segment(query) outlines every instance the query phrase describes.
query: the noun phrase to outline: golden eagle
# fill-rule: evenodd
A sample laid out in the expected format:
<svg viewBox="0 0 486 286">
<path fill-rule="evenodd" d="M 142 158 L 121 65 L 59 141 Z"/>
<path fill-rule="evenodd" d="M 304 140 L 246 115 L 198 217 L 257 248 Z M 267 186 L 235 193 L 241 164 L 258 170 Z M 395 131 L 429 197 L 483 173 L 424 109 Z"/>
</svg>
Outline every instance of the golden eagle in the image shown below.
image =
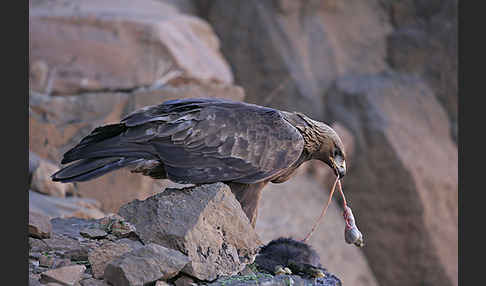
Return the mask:
<svg viewBox="0 0 486 286">
<path fill-rule="evenodd" d="M 135 111 L 127 116 L 119 123 L 104 125 L 95 129 L 78 144 L 64 154 L 61 164 L 71 163 L 52 175 L 53 181 L 68 182 L 76 182 L 89 180 L 123 167 L 130 167 L 132 171 L 157 179 L 165 179 L 184 184 L 200 184 L 223 182 L 229 185 L 254 227 L 262 188 L 269 182 L 280 183 L 288 180 L 293 172 L 304 162 L 311 159 L 321 160 L 331 167 L 338 177 L 345 176 L 346 170 L 344 147 L 337 133 L 329 126 L 321 122 L 313 120 L 301 113 L 281 111 L 275 109 L 252 104 L 221 99 L 206 99 L 192 99 L 170 100 L 158 105 L 145 107 Z"/>
</svg>

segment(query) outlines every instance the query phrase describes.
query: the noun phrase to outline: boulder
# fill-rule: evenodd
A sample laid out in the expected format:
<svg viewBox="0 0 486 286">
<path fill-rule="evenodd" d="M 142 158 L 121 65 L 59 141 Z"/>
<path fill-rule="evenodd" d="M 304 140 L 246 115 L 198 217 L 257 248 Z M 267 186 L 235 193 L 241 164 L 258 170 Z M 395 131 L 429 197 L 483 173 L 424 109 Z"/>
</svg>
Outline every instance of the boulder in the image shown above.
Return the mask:
<svg viewBox="0 0 486 286">
<path fill-rule="evenodd" d="M 128 252 L 115 259 L 107 264 L 104 273 L 104 279 L 113 285 L 126 286 L 144 285 L 147 283 L 152 283 L 159 279 L 165 280 L 173 277 L 178 274 L 181 269 L 189 262 L 189 258 L 185 255 L 178 251 L 164 247 L 154 243 L 150 243 L 141 248 Z"/>
<path fill-rule="evenodd" d="M 52 225 L 49 217 L 40 213 L 34 212 L 29 210 L 29 217 L 28 228 L 29 236 L 37 238 L 49 238 L 51 235 L 52 229 Z"/>
<path fill-rule="evenodd" d="M 87 268 L 83 265 L 73 265 L 71 266 L 66 266 L 46 271 L 41 273 L 41 283 L 45 284 L 50 283 L 57 283 L 61 285 L 70 286 L 74 286 L 80 279 L 82 274 Z"/>
<path fill-rule="evenodd" d="M 343 181 L 343 187 L 352 206 L 360 229 L 365 237 L 364 253 L 379 283 L 383 285 L 412 285 L 425 284 L 458 285 L 458 151 L 449 134 L 450 124 L 446 113 L 425 81 L 416 76 L 392 72 L 363 76 L 357 75 L 344 77 L 336 81 L 326 97 L 328 121 L 338 121 L 352 132 L 355 139 L 355 151 L 346 176 Z"/>
<path fill-rule="evenodd" d="M 246 96 L 245 101 L 291 111 L 300 111 L 315 119 L 322 118 L 322 94 L 338 76 L 350 72 L 377 72 L 386 68 L 386 44 L 385 37 L 391 28 L 386 20 L 387 15 L 378 0 L 358 1 L 290 1 L 286 0 L 266 1 L 247 1 L 236 3 L 223 0 L 214 1 L 196 1 L 201 13 L 212 25 L 221 42 L 221 50 L 232 67 L 236 83 L 245 89 Z"/>
<path fill-rule="evenodd" d="M 202 280 L 213 280 L 221 275 L 230 275 L 235 274 L 243 268 L 246 263 L 251 263 L 257 251 L 260 241 L 244 212 L 228 186 L 222 183 L 211 184 L 179 189 L 167 189 L 143 201 L 136 200 L 121 207 L 118 213 L 136 227 L 136 233 L 144 243 L 156 243 L 169 248 L 178 250 L 187 255 L 191 261 L 182 272 Z"/>
</svg>

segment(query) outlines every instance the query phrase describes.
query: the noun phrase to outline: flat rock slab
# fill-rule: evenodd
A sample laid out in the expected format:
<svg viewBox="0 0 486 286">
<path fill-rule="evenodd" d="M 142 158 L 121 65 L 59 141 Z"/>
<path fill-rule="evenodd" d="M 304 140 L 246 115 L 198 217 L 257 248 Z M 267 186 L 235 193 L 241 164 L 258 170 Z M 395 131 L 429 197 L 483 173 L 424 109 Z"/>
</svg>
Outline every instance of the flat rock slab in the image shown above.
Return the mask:
<svg viewBox="0 0 486 286">
<path fill-rule="evenodd" d="M 126 253 L 107 264 L 104 274 L 104 279 L 113 285 L 124 286 L 144 285 L 160 279 L 165 280 L 173 277 L 178 274 L 181 269 L 189 262 L 189 258 L 185 255 L 178 251 L 161 246 L 154 243 L 151 243 L 143 247 Z"/>
<path fill-rule="evenodd" d="M 50 221 L 49 217 L 46 216 L 42 214 L 35 212 L 29 211 L 29 221 L 28 226 L 29 236 L 31 236 L 37 238 L 49 238 L 51 235 L 52 229 L 52 225 Z"/>
<path fill-rule="evenodd" d="M 80 279 L 86 268 L 84 265 L 73 265 L 71 266 L 67 266 L 51 270 L 46 271 L 41 274 L 41 280 L 44 284 L 52 282 L 62 284 L 60 285 L 72 286 L 76 284 Z"/>
<path fill-rule="evenodd" d="M 136 233 L 144 243 L 156 243 L 172 249 L 176 249 L 188 255 L 191 261 L 182 272 L 202 280 L 213 280 L 222 275 L 232 276 L 242 270 L 246 263 L 250 263 L 254 258 L 261 243 L 259 238 L 229 187 L 222 183 L 217 183 L 181 189 L 167 189 L 143 201 L 136 200 L 121 207 L 118 213 L 136 227 Z"/>
</svg>

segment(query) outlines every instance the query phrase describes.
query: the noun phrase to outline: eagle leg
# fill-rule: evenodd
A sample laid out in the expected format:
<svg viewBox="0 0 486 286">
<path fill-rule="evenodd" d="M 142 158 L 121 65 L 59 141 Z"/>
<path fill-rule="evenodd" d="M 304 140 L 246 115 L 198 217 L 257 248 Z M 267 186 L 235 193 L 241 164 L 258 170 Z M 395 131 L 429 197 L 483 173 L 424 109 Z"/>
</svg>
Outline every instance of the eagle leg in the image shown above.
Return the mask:
<svg viewBox="0 0 486 286">
<path fill-rule="evenodd" d="M 258 211 L 258 206 L 261 196 L 261 191 L 269 181 L 264 181 L 259 183 L 249 184 L 230 182 L 227 183 L 230 187 L 237 200 L 239 201 L 241 206 L 243 210 L 247 216 L 253 228 L 255 228 Z"/>
</svg>

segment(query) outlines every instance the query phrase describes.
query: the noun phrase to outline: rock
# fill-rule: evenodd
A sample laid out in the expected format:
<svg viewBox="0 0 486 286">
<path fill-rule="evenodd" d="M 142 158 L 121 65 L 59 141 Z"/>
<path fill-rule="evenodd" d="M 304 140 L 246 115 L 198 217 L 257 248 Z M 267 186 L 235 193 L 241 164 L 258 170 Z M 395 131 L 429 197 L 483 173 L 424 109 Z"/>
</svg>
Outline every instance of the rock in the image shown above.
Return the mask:
<svg viewBox="0 0 486 286">
<path fill-rule="evenodd" d="M 130 90 L 138 87 L 158 85 L 170 68 L 182 71 L 190 77 L 231 83 L 233 79 L 230 68 L 219 52 L 219 43 L 210 26 L 204 21 L 196 17 L 181 13 L 170 4 L 159 1 L 142 0 L 135 5 L 130 1 L 117 1 L 109 0 L 74 3 L 64 0 L 29 3 L 29 64 L 31 68 L 29 82 L 32 89 L 39 92 L 47 92 L 50 80 L 52 93 L 70 94 L 88 91 L 113 90 Z"/>
<path fill-rule="evenodd" d="M 110 286 L 106 281 L 102 280 L 100 280 L 92 278 L 88 278 L 88 279 L 81 280 L 80 283 L 81 286 Z"/>
<path fill-rule="evenodd" d="M 109 234 L 104 231 L 100 229 L 91 227 L 87 228 L 85 228 L 80 231 L 80 234 L 88 238 L 96 239 L 100 239 L 105 237 Z"/>
<path fill-rule="evenodd" d="M 39 266 L 47 267 L 48 268 L 53 268 L 51 267 L 55 264 L 54 263 L 55 258 L 51 256 L 43 255 L 42 254 L 39 258 Z"/>
<path fill-rule="evenodd" d="M 71 260 L 67 258 L 61 258 L 54 255 L 43 253 L 43 254 L 39 256 L 38 263 L 39 261 L 39 266 L 49 268 L 51 269 L 56 268 L 72 265 Z"/>
<path fill-rule="evenodd" d="M 107 232 L 116 236 L 116 237 L 123 238 L 128 237 L 133 234 L 135 234 L 136 228 L 128 222 L 126 222 L 124 218 L 116 214 L 111 214 L 99 220 L 99 224 L 101 228 L 106 230 Z"/>
<path fill-rule="evenodd" d="M 284 110 L 305 112 L 311 118 L 319 119 L 323 117 L 322 102 L 322 94 L 338 76 L 350 72 L 364 73 L 382 71 L 386 66 L 386 34 L 392 29 L 386 20 L 387 15 L 378 0 L 366 1 L 331 1 L 334 5 L 326 1 L 245 1 L 240 3 L 219 0 L 215 1 L 196 1 L 200 7 L 201 13 L 212 25 L 221 42 L 221 50 L 233 69 L 235 81 L 244 88 L 247 101 Z"/>
<path fill-rule="evenodd" d="M 396 73 L 385 73 L 371 76 L 348 76 L 338 80 L 327 95 L 329 121 L 337 121 L 350 130 L 356 140 L 354 156 L 342 185 L 351 203 L 361 231 L 365 237 L 363 252 L 381 285 L 410 285 L 425 284 L 458 285 L 458 171 L 458 151 L 449 134 L 449 121 L 446 113 L 435 97 L 430 87 L 418 77 Z"/>
<path fill-rule="evenodd" d="M 64 197 L 68 194 L 74 194 L 74 187 L 72 183 L 64 183 L 56 182 L 52 181 L 51 176 L 53 174 L 59 169 L 57 166 L 43 159 L 39 159 L 38 162 L 39 163 L 32 175 L 31 189 L 37 192 L 51 196 L 60 197 Z"/>
<path fill-rule="evenodd" d="M 76 218 L 73 217 L 69 218 L 54 218 L 51 220 L 53 227 L 53 231 L 58 234 L 63 235 L 79 240 L 83 237 L 79 230 L 81 230 L 89 228 L 93 228 L 96 224 L 96 220 L 92 219 L 88 219 Z"/>
<path fill-rule="evenodd" d="M 297 275 L 278 275 L 274 276 L 266 273 L 259 273 L 242 276 L 223 277 L 213 282 L 208 284 L 208 286 L 238 286 L 261 285 L 284 286 L 307 286 L 311 285 L 330 286 L 339 286 L 343 285 L 339 279 L 335 276 L 327 272 L 326 273 L 326 277 L 321 278 L 317 278 L 307 279 Z"/>
<path fill-rule="evenodd" d="M 35 277 L 29 276 L 29 284 L 27 285 L 32 286 L 42 286 L 42 285 L 39 280 L 39 279 Z"/>
<path fill-rule="evenodd" d="M 194 283 L 194 279 L 190 278 L 192 277 L 184 276 L 182 276 L 178 278 L 174 281 L 175 286 L 188 286 L 197 285 L 197 283 Z"/>
<path fill-rule="evenodd" d="M 268 184 L 263 191 L 259 209 L 259 217 L 256 224 L 256 231 L 266 245 L 277 237 L 288 237 L 300 240 L 304 238 L 319 217 L 328 197 L 332 184 L 335 177 L 329 167 L 321 162 L 314 162 L 310 161 L 305 163 L 297 170 L 297 174 L 285 183 L 279 184 Z M 342 280 L 343 285 L 351 285 L 374 286 L 380 285 L 377 280 L 369 263 L 361 250 L 346 243 L 343 236 L 344 224 L 341 207 L 337 200 L 340 195 L 336 192 L 324 218 L 307 243 L 315 250 L 320 257 L 320 263 Z M 353 208 L 357 220 L 356 222 L 360 228 L 363 223 L 360 212 L 355 209 L 358 203 L 348 198 L 348 188 L 344 186 L 344 191 Z M 309 174 L 308 169 L 310 164 L 320 165 L 319 173 Z M 347 176 L 353 174 L 353 170 L 349 169 L 344 182 L 348 181 Z M 348 162 L 350 166 L 354 166 L 353 155 Z M 367 244 L 367 234 L 364 230 L 365 244 Z M 344 141 L 345 145 L 350 141 Z"/>
<path fill-rule="evenodd" d="M 154 243 L 150 243 L 143 247 L 126 253 L 115 259 L 107 264 L 104 273 L 104 279 L 114 285 L 124 286 L 125 285 L 142 285 L 153 282 L 159 279 L 165 280 L 173 277 L 178 274 L 181 269 L 189 262 L 189 258 L 185 255 L 178 251 L 164 247 Z"/>
<path fill-rule="evenodd" d="M 135 240 L 127 238 L 116 239 L 116 243 L 121 244 L 126 244 L 130 246 L 132 250 L 138 249 L 139 248 L 143 246 L 143 245 L 139 240 Z"/>
<path fill-rule="evenodd" d="M 127 244 L 110 242 L 106 242 L 101 245 L 89 253 L 88 259 L 90 263 L 93 272 L 93 276 L 98 279 L 102 278 L 104 274 L 105 268 L 107 263 L 116 258 L 127 252 L 131 251 L 133 249 Z"/>
<path fill-rule="evenodd" d="M 61 234 L 53 233 L 52 238 L 42 240 L 44 241 L 50 251 L 55 251 L 64 257 L 79 261 L 86 261 L 88 258 L 88 254 L 95 246 L 88 243 L 82 243 L 76 239 L 66 236 Z"/>
<path fill-rule="evenodd" d="M 66 218 L 73 217 L 89 219 L 89 218 L 96 219 L 104 217 L 104 213 L 97 208 L 100 206 L 99 202 L 94 199 L 88 198 L 70 197 L 62 198 L 48 196 L 29 190 L 29 210 L 41 214 L 50 218 L 58 218 L 56 217 Z"/>
<path fill-rule="evenodd" d="M 75 285 L 80 279 L 82 274 L 86 268 L 84 265 L 74 265 L 70 266 L 67 266 L 51 270 L 46 271 L 41 274 L 41 283 L 45 284 L 51 282 L 58 283 L 62 285 L 71 286 Z"/>
<path fill-rule="evenodd" d="M 156 280 L 155 286 L 167 286 L 172 285 L 166 282 L 167 281 L 158 280 L 157 282 Z"/>
<path fill-rule="evenodd" d="M 50 221 L 49 217 L 46 216 L 40 213 L 34 212 L 29 210 L 29 221 L 28 226 L 29 236 L 31 236 L 37 238 L 49 238 L 51 235 L 52 229 L 52 225 Z"/>
<path fill-rule="evenodd" d="M 253 260 L 260 242 L 258 237 L 248 220 L 240 205 L 227 185 L 219 183 L 181 189 L 167 189 L 143 201 L 136 200 L 121 207 L 118 213 L 137 228 L 137 234 L 144 243 L 156 243 L 172 249 L 176 249 L 188 255 L 191 261 L 184 269 L 184 273 L 202 280 L 213 280 L 220 275 L 231 275 L 236 273 Z"/>
<path fill-rule="evenodd" d="M 49 248 L 45 242 L 43 240 L 30 237 L 29 238 L 29 253 L 34 253 L 47 251 Z"/>
</svg>

